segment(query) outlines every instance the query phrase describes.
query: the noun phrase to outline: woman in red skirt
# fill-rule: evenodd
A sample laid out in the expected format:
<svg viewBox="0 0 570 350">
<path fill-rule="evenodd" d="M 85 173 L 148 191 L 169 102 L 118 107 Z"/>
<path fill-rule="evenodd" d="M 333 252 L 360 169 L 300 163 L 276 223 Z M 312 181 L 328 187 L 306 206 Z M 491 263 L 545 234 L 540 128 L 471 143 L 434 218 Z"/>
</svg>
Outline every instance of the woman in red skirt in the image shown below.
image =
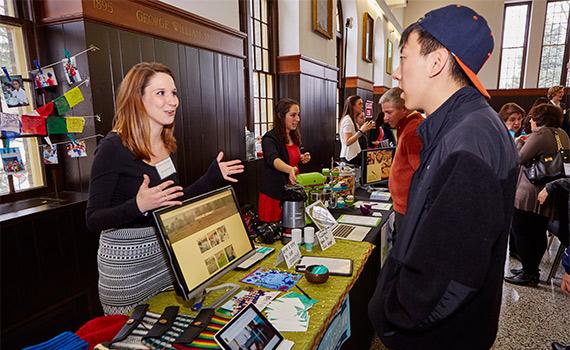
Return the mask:
<svg viewBox="0 0 570 350">
<path fill-rule="evenodd" d="M 299 129 L 300 117 L 299 102 L 285 97 L 276 104 L 273 128 L 262 137 L 262 144 L 264 164 L 263 182 L 258 204 L 260 221 L 273 222 L 281 220 L 281 207 L 282 191 L 287 183 L 296 184 L 296 176 L 299 171 L 298 166 L 299 162 L 305 164 L 311 160 L 310 152 L 300 153 L 300 147 L 301 141 Z"/>
</svg>

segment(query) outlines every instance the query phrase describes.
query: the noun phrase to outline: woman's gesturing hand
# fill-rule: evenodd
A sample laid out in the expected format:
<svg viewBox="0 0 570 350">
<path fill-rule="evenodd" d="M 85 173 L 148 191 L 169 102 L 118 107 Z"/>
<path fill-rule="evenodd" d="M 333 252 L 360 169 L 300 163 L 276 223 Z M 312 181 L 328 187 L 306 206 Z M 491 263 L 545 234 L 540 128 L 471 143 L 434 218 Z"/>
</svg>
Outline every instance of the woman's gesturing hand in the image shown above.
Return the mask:
<svg viewBox="0 0 570 350">
<path fill-rule="evenodd" d="M 227 181 L 238 182 L 238 180 L 230 176 L 244 172 L 244 167 L 240 159 L 223 162 L 222 161 L 224 155 L 223 152 L 220 152 L 217 157 L 217 161 L 221 172 L 223 177 Z"/>
<path fill-rule="evenodd" d="M 136 196 L 136 202 L 141 214 L 157 208 L 170 205 L 179 205 L 183 203 L 175 199 L 183 195 L 183 188 L 180 186 L 172 186 L 175 181 L 169 180 L 164 182 L 154 187 L 149 187 L 150 179 L 148 175 L 144 174 L 143 177 L 143 181 Z"/>
</svg>

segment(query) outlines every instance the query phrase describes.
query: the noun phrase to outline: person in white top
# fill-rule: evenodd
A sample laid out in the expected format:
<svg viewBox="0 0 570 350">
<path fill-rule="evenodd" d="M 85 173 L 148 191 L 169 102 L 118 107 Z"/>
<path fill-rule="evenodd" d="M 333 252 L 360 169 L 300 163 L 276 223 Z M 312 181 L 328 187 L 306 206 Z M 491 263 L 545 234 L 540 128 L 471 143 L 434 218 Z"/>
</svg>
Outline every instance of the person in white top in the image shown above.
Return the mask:
<svg viewBox="0 0 570 350">
<path fill-rule="evenodd" d="M 375 127 L 375 123 L 372 121 L 363 122 L 362 126 L 358 126 L 356 122 L 356 118 L 362 111 L 363 105 L 361 97 L 356 95 L 352 95 L 347 98 L 344 105 L 343 116 L 340 121 L 339 133 L 341 144 L 341 148 L 340 157 L 341 161 L 350 162 L 354 164 L 359 164 L 357 156 L 360 154 L 361 150 L 358 140 L 361 137 L 367 132 Z"/>
</svg>

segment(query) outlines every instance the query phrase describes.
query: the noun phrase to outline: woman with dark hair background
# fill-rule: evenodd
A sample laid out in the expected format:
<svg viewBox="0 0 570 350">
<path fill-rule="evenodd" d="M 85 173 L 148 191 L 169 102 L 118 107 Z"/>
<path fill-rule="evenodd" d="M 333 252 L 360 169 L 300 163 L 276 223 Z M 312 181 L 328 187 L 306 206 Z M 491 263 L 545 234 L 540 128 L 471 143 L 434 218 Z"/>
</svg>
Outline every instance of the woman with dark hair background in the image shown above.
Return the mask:
<svg viewBox="0 0 570 350">
<path fill-rule="evenodd" d="M 301 138 L 299 129 L 300 119 L 300 112 L 299 103 L 293 99 L 283 98 L 276 105 L 273 125 L 273 129 L 267 132 L 262 139 L 262 144 L 264 164 L 263 182 L 259 196 L 258 207 L 260 220 L 266 222 L 272 222 L 281 220 L 281 207 L 282 191 L 287 183 L 296 183 L 296 176 L 299 171 L 298 167 L 299 162 L 305 164 L 311 160 L 310 152 L 300 153 Z"/>
<path fill-rule="evenodd" d="M 510 270 L 514 275 L 504 278 L 507 282 L 520 285 L 536 286 L 539 278 L 539 265 L 547 244 L 546 232 L 548 221 L 554 218 L 553 204 L 548 202 L 541 206 L 538 201 L 538 193 L 545 187 L 531 184 L 521 166 L 515 197 L 515 207 L 512 222 L 512 230 L 516 248 L 522 263 L 522 270 Z M 522 165 L 537 157 L 556 152 L 558 148 L 555 133 L 559 136 L 562 148 L 566 149 L 570 148 L 570 140 L 568 135 L 560 128 L 562 109 L 549 104 L 540 104 L 530 111 L 530 121 L 532 132 L 525 141 L 521 138 L 517 139 L 517 147 L 519 151 L 519 160 Z"/>
<path fill-rule="evenodd" d="M 362 107 L 363 105 L 361 97 L 356 95 L 351 95 L 346 99 L 344 106 L 342 117 L 339 122 L 339 135 L 341 143 L 341 148 L 340 157 L 341 161 L 348 162 L 355 165 L 360 165 L 360 160 L 359 155 L 362 149 L 358 141 L 361 137 L 369 131 L 374 128 L 374 121 L 366 121 L 359 127 L 356 121 L 357 116 L 362 112 Z"/>
</svg>

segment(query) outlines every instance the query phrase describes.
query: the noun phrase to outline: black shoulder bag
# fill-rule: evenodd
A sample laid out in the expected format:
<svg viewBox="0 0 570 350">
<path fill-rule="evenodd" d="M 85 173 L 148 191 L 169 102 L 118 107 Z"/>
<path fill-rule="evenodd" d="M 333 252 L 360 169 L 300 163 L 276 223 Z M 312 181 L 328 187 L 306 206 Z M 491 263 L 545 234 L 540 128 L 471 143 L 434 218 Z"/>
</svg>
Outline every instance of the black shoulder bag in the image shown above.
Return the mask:
<svg viewBox="0 0 570 350">
<path fill-rule="evenodd" d="M 565 177 L 570 175 L 565 173 L 564 163 L 568 163 L 567 167 L 570 166 L 570 150 L 563 148 L 557 131 L 553 130 L 557 145 L 557 151 L 553 153 L 543 155 L 536 157 L 524 164 L 523 170 L 529 181 L 536 186 L 540 186 L 559 178 Z"/>
</svg>

